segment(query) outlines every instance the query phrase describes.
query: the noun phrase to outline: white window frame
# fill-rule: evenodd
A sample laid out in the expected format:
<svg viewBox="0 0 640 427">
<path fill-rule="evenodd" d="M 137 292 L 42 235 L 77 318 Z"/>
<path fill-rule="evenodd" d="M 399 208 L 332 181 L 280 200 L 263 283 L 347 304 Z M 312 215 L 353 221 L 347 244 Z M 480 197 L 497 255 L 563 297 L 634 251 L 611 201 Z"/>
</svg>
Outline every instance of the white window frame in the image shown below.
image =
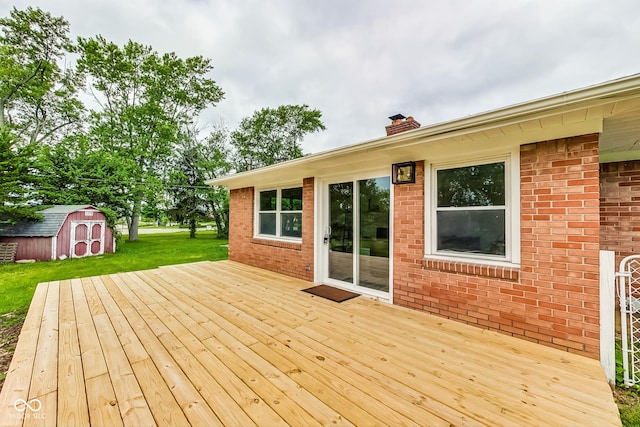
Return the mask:
<svg viewBox="0 0 640 427">
<path fill-rule="evenodd" d="M 425 198 L 425 257 L 431 259 L 438 259 L 450 261 L 467 262 L 499 266 L 520 266 L 520 193 L 519 188 L 520 182 L 519 151 L 514 151 L 493 156 L 467 158 L 451 162 L 425 163 L 425 169 L 430 172 L 425 174 L 425 187 L 428 191 Z M 437 172 L 441 170 L 487 164 L 505 162 L 505 256 L 449 251 L 437 251 Z M 484 207 L 465 207 L 464 210 L 479 210 L 493 209 L 497 207 Z"/>
<path fill-rule="evenodd" d="M 284 185 L 279 187 L 275 187 L 256 189 L 254 200 L 255 204 L 254 227 L 254 237 L 267 239 L 300 242 L 302 241 L 302 237 L 281 236 L 282 231 L 281 228 L 282 222 L 281 220 L 282 214 L 300 214 L 302 218 L 303 210 L 292 210 L 283 211 L 281 207 L 282 203 L 282 191 L 284 190 L 296 188 L 301 188 L 303 195 L 303 208 L 304 210 L 304 188 L 302 184 L 292 184 L 290 185 Z M 275 213 L 276 217 L 276 234 L 260 234 L 260 215 L 266 213 Z M 276 211 L 260 211 L 260 193 L 268 191 L 276 191 Z"/>
</svg>

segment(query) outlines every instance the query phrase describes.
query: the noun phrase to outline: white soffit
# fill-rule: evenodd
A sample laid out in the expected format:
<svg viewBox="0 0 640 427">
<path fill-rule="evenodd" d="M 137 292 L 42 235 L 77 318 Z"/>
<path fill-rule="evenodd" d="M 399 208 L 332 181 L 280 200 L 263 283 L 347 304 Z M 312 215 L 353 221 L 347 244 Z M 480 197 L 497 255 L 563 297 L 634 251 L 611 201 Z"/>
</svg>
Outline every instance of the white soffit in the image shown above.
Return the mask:
<svg viewBox="0 0 640 427">
<path fill-rule="evenodd" d="M 629 160 L 636 160 L 640 159 L 640 112 L 636 111 L 624 112 L 604 119 L 603 131 L 600 137 L 600 163 Z"/>
</svg>

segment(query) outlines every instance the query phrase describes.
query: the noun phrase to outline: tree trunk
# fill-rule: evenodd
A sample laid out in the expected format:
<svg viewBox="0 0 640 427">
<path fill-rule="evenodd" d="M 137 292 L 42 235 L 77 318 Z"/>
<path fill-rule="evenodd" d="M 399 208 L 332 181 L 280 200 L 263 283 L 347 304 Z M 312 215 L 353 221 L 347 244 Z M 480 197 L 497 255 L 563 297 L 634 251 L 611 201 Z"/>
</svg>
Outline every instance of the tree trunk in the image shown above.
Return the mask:
<svg viewBox="0 0 640 427">
<path fill-rule="evenodd" d="M 209 206 L 210 207 L 211 213 L 216 224 L 217 236 L 218 238 L 227 239 L 228 237 L 228 220 L 225 219 L 229 216 L 224 214 L 228 212 L 220 212 L 212 202 Z"/>
<path fill-rule="evenodd" d="M 228 233 L 226 230 L 225 225 L 218 214 L 214 213 L 213 215 L 214 217 L 214 221 L 216 225 L 217 235 L 218 238 L 227 238 Z"/>
<path fill-rule="evenodd" d="M 196 236 L 196 228 L 197 224 L 196 220 L 192 218 L 192 219 L 189 220 L 189 226 L 190 238 L 195 238 Z"/>
<path fill-rule="evenodd" d="M 140 217 L 141 213 L 142 197 L 142 192 L 138 192 L 136 199 L 135 198 L 134 203 L 131 220 L 129 224 L 129 232 L 128 241 L 138 241 L 138 233 Z"/>
<path fill-rule="evenodd" d="M 1 100 L 0 101 L 0 129 L 3 128 L 4 128 L 5 124 L 5 116 L 4 118 L 5 112 L 5 100 L 3 99 Z"/>
</svg>

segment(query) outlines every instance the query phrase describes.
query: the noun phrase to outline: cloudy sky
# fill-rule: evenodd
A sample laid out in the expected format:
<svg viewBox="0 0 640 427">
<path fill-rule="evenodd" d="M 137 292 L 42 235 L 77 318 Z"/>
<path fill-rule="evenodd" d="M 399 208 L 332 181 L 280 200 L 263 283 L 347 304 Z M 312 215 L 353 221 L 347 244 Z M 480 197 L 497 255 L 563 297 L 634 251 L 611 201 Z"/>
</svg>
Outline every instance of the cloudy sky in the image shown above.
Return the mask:
<svg viewBox="0 0 640 427">
<path fill-rule="evenodd" d="M 383 136 L 390 114 L 413 115 L 423 126 L 446 121 L 598 83 L 640 72 L 640 2 L 636 0 L 421 0 L 18 0 L 11 2 L 0 0 L 0 13 L 6 17 L 11 7 L 37 6 L 70 22 L 73 36 L 90 37 L 99 34 L 121 45 L 130 39 L 151 46 L 160 53 L 174 51 L 181 57 L 200 55 L 213 60 L 212 76 L 225 92 L 225 99 L 200 117 L 200 126 L 222 123 L 231 129 L 259 108 L 290 104 L 307 104 L 322 111 L 327 131 L 306 137 L 303 146 L 305 152 L 314 153 Z"/>
</svg>

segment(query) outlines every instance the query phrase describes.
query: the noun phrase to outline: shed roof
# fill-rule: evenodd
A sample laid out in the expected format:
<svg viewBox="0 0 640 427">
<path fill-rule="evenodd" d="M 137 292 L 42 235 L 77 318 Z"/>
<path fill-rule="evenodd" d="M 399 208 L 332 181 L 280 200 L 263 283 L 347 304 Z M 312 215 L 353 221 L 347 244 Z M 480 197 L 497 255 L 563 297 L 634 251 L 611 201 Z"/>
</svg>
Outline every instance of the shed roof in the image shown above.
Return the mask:
<svg viewBox="0 0 640 427">
<path fill-rule="evenodd" d="M 14 225 L 9 225 L 0 230 L 0 236 L 9 237 L 49 237 L 56 236 L 69 214 L 80 210 L 87 209 L 97 210 L 93 205 L 57 205 L 37 212 L 43 216 L 42 221 L 35 222 L 31 221 L 20 222 Z"/>
</svg>

